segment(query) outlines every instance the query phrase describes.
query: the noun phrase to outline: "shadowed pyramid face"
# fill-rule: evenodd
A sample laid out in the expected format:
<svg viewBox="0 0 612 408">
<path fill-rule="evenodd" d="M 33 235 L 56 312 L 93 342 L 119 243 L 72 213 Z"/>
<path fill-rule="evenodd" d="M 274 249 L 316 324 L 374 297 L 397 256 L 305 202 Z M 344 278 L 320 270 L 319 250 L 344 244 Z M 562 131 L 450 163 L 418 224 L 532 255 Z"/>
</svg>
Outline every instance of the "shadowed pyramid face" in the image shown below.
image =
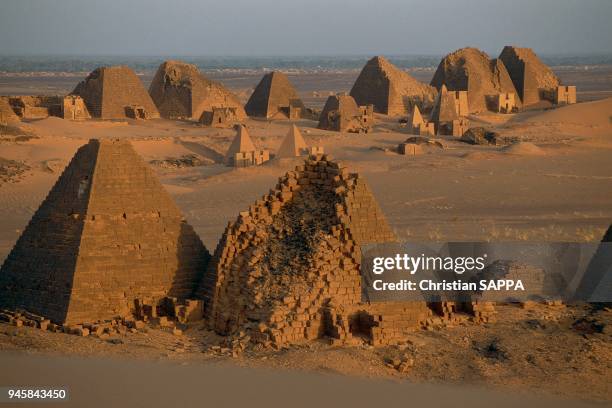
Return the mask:
<svg viewBox="0 0 612 408">
<path fill-rule="evenodd" d="M 49 318 L 59 323 L 77 323 L 111 318 L 128 314 L 136 299 L 146 298 L 155 300 L 165 296 L 187 297 L 191 295 L 209 258 L 208 253 L 192 228 L 184 220 L 180 212 L 151 170 L 136 153 L 128 142 L 113 140 L 93 140 L 79 150 L 37 211 L 0 270 L 0 305 L 11 308 L 21 307 Z"/>
<path fill-rule="evenodd" d="M 303 106 L 297 92 L 285 74 L 276 71 L 265 75 L 256 87 L 253 93 L 245 106 L 246 113 L 251 116 L 270 118 L 274 117 L 284 109 L 288 109 L 290 102 L 295 105 L 299 106 Z"/>
</svg>

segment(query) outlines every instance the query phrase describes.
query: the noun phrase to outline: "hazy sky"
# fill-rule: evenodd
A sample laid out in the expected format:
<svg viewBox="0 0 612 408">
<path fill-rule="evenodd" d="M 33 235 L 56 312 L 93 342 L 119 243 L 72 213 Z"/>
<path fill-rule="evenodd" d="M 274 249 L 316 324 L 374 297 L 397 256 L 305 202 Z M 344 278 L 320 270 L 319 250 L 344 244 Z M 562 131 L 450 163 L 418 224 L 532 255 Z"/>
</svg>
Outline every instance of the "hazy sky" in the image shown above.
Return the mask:
<svg viewBox="0 0 612 408">
<path fill-rule="evenodd" d="M 183 55 L 187 56 L 224 55 L 343 55 L 366 54 L 442 54 L 467 45 L 479 47 L 496 55 L 505 44 L 529 46 L 542 53 L 612 53 L 612 0 L 287 0 L 0 0 L 0 54 L 131 55 Z"/>
</svg>

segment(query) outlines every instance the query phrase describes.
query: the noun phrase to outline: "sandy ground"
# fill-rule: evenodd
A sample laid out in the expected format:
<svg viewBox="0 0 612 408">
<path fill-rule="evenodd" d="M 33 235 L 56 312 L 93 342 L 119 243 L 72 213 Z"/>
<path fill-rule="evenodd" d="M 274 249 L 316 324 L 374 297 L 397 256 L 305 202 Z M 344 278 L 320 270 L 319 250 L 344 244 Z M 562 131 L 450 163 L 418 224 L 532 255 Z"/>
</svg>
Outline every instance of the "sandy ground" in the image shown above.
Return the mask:
<svg viewBox="0 0 612 408">
<path fill-rule="evenodd" d="M 309 145 L 322 145 L 328 153 L 365 176 L 395 232 L 402 239 L 412 241 L 458 241 L 463 240 L 598 241 L 612 221 L 612 98 L 545 111 L 533 111 L 510 115 L 488 114 L 471 117 L 472 124 L 486 126 L 511 140 L 534 143 L 536 148 L 521 144 L 508 148 L 496 146 L 472 146 L 444 137 L 445 149 L 430 149 L 423 156 L 400 156 L 392 150 L 409 135 L 396 118 L 380 116 L 374 131 L 366 135 L 334 133 L 316 129 L 316 122 L 304 120 L 296 122 Z M 17 366 L 35 364 L 41 354 L 92 356 L 99 365 L 116 356 L 117 364 L 99 368 L 113 372 L 158 372 L 146 369 L 149 360 L 172 361 L 198 366 L 184 373 L 184 387 L 210 362 L 224 361 L 253 368 L 285 368 L 416 382 L 501 387 L 511 392 L 548 394 L 577 399 L 611 401 L 612 365 L 610 333 L 586 333 L 572 329 L 577 320 L 594 312 L 577 308 L 531 311 L 510 307 L 501 322 L 490 326 L 460 325 L 429 332 L 416 332 L 404 349 L 367 347 L 334 348 L 322 343 L 276 351 L 255 351 L 233 358 L 210 351 L 209 346 L 220 341 L 212 334 L 193 326 L 180 339 L 160 330 L 126 336 L 117 343 L 0 325 L 0 365 L 14 367 L 11 376 L 26 375 Z M 100 121 L 74 122 L 50 118 L 22 123 L 21 132 L 30 136 L 19 141 L 4 137 L 0 142 L 0 158 L 23 164 L 23 172 L 10 180 L 0 181 L 0 260 L 4 259 L 32 215 L 78 147 L 91 138 L 128 138 L 146 161 L 161 161 L 195 155 L 207 165 L 180 167 L 154 165 L 161 180 L 212 252 L 227 223 L 275 184 L 278 177 L 298 163 L 299 159 L 270 162 L 257 168 L 231 169 L 220 162 L 234 135 L 234 130 L 206 128 L 187 122 L 161 120 L 104 122 Z M 291 121 L 246 121 L 256 146 L 275 151 L 288 131 Z M 64 375 L 79 377 L 93 370 L 89 364 L 65 357 L 58 360 L 43 359 L 40 367 L 49 370 L 64 364 L 75 366 Z M 416 353 L 414 370 L 400 374 L 384 362 L 407 349 Z M 11 357 L 3 352 L 33 353 L 35 358 Z M 403 396 L 410 388 L 406 385 L 388 392 Z M 610 327 L 610 310 L 597 314 Z M 121 361 L 126 357 L 147 360 L 133 365 Z M 299 91 L 316 87 L 305 77 Z M 159 365 L 159 372 L 175 369 Z M 511 401 L 494 394 L 496 401 Z"/>
</svg>

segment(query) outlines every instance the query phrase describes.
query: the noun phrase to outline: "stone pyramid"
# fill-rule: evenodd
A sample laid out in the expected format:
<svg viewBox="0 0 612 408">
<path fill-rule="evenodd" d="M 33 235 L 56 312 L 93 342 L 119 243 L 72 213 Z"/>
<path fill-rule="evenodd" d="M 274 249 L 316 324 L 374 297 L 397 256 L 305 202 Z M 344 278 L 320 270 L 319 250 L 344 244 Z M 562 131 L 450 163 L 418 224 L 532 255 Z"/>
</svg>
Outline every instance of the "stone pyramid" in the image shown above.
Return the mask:
<svg viewBox="0 0 612 408">
<path fill-rule="evenodd" d="M 437 127 L 443 123 L 448 123 L 459 118 L 456 107 L 455 98 L 453 94 L 449 93 L 445 85 L 442 86 L 438 95 L 431 114 L 431 121 L 435 123 Z"/>
<path fill-rule="evenodd" d="M 366 63 L 349 93 L 355 100 L 358 105 L 364 105 L 373 104 L 375 112 L 391 115 L 403 115 L 407 114 L 411 106 L 417 104 L 426 109 L 431 107 L 436 93 L 434 88 L 415 79 L 389 62 L 384 57 L 376 56 Z"/>
<path fill-rule="evenodd" d="M 303 104 L 299 97 L 297 92 L 285 74 L 279 71 L 275 71 L 265 75 L 261 80 L 250 97 L 245 106 L 246 113 L 250 116 L 272 118 L 281 116 L 288 116 L 287 110 L 289 109 L 289 105 L 292 104 L 300 106 L 304 109 Z"/>
<path fill-rule="evenodd" d="M 162 117 L 171 119 L 184 118 L 199 120 L 204 112 L 212 112 L 214 108 L 235 108 L 238 121 L 247 117 L 242 105 L 237 97 L 219 83 L 211 81 L 202 74 L 195 65 L 179 61 L 166 61 L 160 65 L 150 85 L 149 92 Z"/>
<path fill-rule="evenodd" d="M 319 122 L 317 127 L 320 129 L 343 131 L 347 130 L 354 118 L 358 118 L 360 115 L 360 109 L 352 96 L 348 95 L 334 95 L 329 96 L 319 117 Z"/>
<path fill-rule="evenodd" d="M 301 156 L 305 152 L 309 149 L 301 134 L 301 133 L 297 127 L 298 126 L 292 125 L 287 135 L 280 146 L 276 156 L 280 158 L 288 158 Z"/>
<path fill-rule="evenodd" d="M 141 159 L 128 141 L 94 139 L 80 148 L 36 212 L 0 269 L 0 307 L 21 308 L 46 317 L 59 324 L 69 324 L 89 322 L 127 315 L 133 310 L 135 299 L 158 300 L 166 296 L 185 298 L 191 296 L 200 279 L 210 255 L 193 229 L 186 221 L 151 169 Z"/>
<path fill-rule="evenodd" d="M 411 126 L 412 129 L 417 128 L 422 124 L 426 123 L 425 122 L 418 107 L 418 106 L 415 105 L 410 115 L 408 122 Z"/>
<path fill-rule="evenodd" d="M 206 312 L 211 325 L 218 333 L 227 334 L 250 327 L 256 327 L 254 341 L 260 341 L 264 337 L 278 343 L 295 342 L 319 337 L 324 324 L 321 309 L 330 303 L 348 307 L 361 301 L 360 252 L 359 245 L 395 241 L 395 237 L 365 180 L 324 155 L 311 157 L 281 178 L 275 188 L 240 214 L 236 221 L 229 223 L 219 243 L 203 280 L 199 293 L 205 301 Z"/>
<path fill-rule="evenodd" d="M 612 225 L 610 225 L 603 238 L 599 246 L 577 288 L 574 296 L 576 300 L 593 302 L 608 303 L 612 303 Z"/>
<path fill-rule="evenodd" d="M 3 125 L 19 122 L 20 120 L 13 110 L 6 98 L 0 97 L 0 124 L 5 124 Z"/>
<path fill-rule="evenodd" d="M 237 133 L 228 150 L 225 159 L 227 163 L 231 163 L 236 153 L 252 152 L 256 150 L 253 142 L 245 126 L 241 125 L 236 125 Z"/>
<path fill-rule="evenodd" d="M 104 119 L 123 119 L 128 117 L 127 110 L 131 107 L 143 107 L 148 118 L 159 118 L 159 113 L 155 105 L 136 74 L 127 66 L 98 67 L 88 75 L 86 79 L 78 84 L 72 93 L 82 97 L 92 117 Z"/>
<path fill-rule="evenodd" d="M 468 103 L 470 112 L 482 112 L 487 110 L 491 101 L 501 93 L 517 93 L 514 85 L 504 65 L 497 60 L 491 60 L 487 54 L 475 48 L 463 48 L 447 55 L 441 60 L 431 81 L 431 85 L 439 89 L 445 84 L 450 91 L 468 91 Z"/>
<path fill-rule="evenodd" d="M 554 92 L 561 83 L 558 78 L 549 67 L 542 62 L 532 49 L 528 48 L 522 48 L 511 46 L 505 46 L 499 57 L 507 70 L 517 91 L 523 105 L 526 106 L 536 104 L 542 100 L 542 91 Z"/>
</svg>

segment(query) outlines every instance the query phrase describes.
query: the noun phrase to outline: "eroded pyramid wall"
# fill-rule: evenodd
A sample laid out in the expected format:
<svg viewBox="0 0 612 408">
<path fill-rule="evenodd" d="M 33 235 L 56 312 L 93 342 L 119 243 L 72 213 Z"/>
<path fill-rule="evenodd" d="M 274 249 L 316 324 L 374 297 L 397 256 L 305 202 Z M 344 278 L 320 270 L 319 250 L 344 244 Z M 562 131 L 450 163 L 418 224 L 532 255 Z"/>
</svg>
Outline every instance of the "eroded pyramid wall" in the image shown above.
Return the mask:
<svg viewBox="0 0 612 408">
<path fill-rule="evenodd" d="M 59 323 L 80 323 L 125 316 L 134 306 L 134 299 L 160 299 L 166 296 L 187 297 L 193 294 L 208 260 L 209 255 L 199 238 L 184 218 L 153 172 L 135 152 L 129 142 L 114 140 L 92 140 L 79 150 L 30 222 L 0 270 L 0 303 L 9 308 L 21 307 L 49 318 Z"/>
</svg>

